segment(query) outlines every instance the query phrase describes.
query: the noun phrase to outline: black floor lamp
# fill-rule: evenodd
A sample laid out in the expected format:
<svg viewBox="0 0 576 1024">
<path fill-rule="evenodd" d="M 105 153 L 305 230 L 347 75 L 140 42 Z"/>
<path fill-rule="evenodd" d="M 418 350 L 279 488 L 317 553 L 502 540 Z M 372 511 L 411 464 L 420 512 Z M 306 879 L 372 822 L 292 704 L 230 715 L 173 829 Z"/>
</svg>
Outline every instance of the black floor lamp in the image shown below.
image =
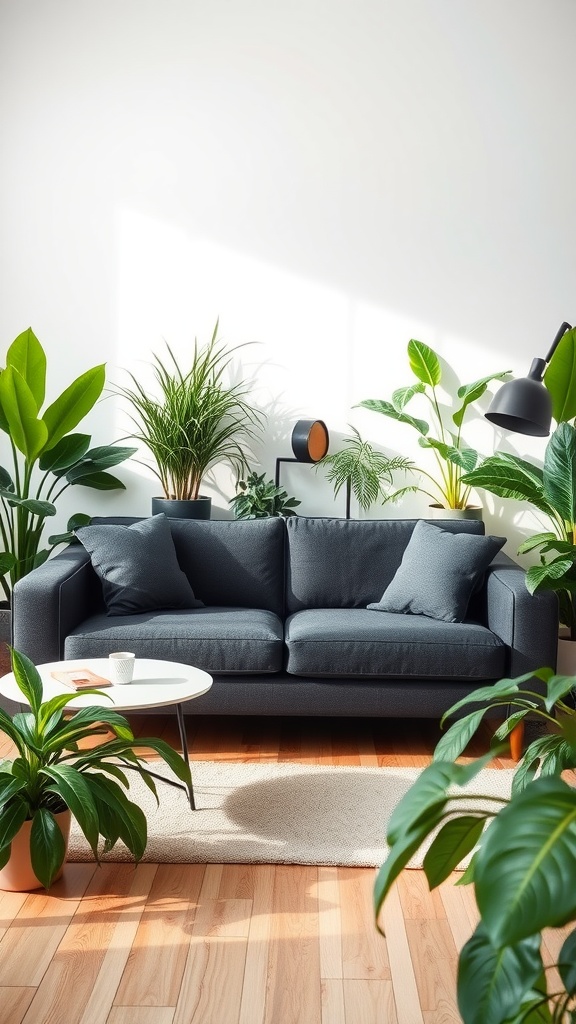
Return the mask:
<svg viewBox="0 0 576 1024">
<path fill-rule="evenodd" d="M 503 384 L 495 396 L 485 416 L 492 423 L 507 430 L 533 436 L 547 436 L 550 431 L 552 415 L 552 401 L 550 395 L 543 382 L 544 373 L 559 343 L 564 335 L 572 326 L 563 321 L 545 358 L 534 358 L 527 377 L 514 379 Z"/>
<path fill-rule="evenodd" d="M 329 434 L 325 423 L 321 420 L 298 420 L 293 429 L 291 440 L 294 457 L 277 457 L 276 462 L 275 484 L 279 487 L 280 479 L 280 471 L 281 463 L 289 462 L 294 463 L 315 463 L 319 461 L 327 454 L 329 445 Z"/>
</svg>

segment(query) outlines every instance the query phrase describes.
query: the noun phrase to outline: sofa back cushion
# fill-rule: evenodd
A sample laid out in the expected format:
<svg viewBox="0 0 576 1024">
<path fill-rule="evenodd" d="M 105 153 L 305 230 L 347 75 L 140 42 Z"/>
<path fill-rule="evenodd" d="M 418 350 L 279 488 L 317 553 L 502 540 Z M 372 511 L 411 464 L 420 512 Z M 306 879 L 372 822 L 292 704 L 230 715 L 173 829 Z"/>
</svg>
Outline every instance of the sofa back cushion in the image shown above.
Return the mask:
<svg viewBox="0 0 576 1024">
<path fill-rule="evenodd" d="M 418 520 L 350 520 L 292 517 L 286 520 L 288 544 L 287 552 L 286 603 L 288 615 L 307 608 L 365 608 L 369 602 L 378 602 L 400 565 L 404 551 Z M 484 524 L 478 521 L 458 520 L 439 520 L 434 523 L 448 531 L 484 534 Z M 205 600 L 201 592 L 196 591 L 199 597 Z"/>
<path fill-rule="evenodd" d="M 280 517 L 256 520 L 212 520 L 208 521 L 175 519 L 169 520 L 179 565 L 189 579 L 195 594 L 206 606 L 234 606 L 267 610 L 282 617 L 284 612 L 284 559 L 285 537 L 284 522 Z"/>
</svg>

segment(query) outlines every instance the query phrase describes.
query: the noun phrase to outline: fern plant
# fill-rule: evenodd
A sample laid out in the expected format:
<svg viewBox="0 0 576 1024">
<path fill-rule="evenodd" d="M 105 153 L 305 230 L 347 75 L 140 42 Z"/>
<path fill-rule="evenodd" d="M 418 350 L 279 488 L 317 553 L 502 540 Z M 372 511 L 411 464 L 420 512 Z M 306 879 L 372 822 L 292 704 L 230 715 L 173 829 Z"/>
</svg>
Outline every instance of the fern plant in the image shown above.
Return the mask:
<svg viewBox="0 0 576 1024">
<path fill-rule="evenodd" d="M 409 459 L 399 456 L 390 458 L 383 453 L 375 450 L 369 442 L 363 440 L 357 429 L 351 426 L 352 436 L 344 440 L 345 447 L 338 452 L 326 456 L 316 464 L 315 468 L 324 467 L 329 482 L 333 483 L 336 497 L 344 486 L 348 495 L 352 493 L 363 511 L 367 512 L 373 504 L 379 501 L 383 504 L 389 501 L 398 501 L 404 494 L 417 489 L 415 485 L 408 485 L 392 492 L 390 490 L 394 485 L 393 474 L 398 471 L 408 472 L 412 470 L 413 464 Z"/>
</svg>

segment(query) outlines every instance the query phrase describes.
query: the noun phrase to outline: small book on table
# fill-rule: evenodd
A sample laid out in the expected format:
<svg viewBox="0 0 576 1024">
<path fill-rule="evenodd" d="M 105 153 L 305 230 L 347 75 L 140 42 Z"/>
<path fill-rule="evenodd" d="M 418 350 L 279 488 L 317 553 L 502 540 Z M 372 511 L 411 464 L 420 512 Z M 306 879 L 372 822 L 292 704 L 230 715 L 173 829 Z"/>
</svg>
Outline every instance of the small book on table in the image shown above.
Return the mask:
<svg viewBox="0 0 576 1024">
<path fill-rule="evenodd" d="M 112 685 L 110 680 L 97 674 L 90 670 L 85 668 L 78 668 L 67 670 L 55 670 L 50 673 L 52 677 L 72 689 L 78 691 L 86 689 L 101 689 Z"/>
</svg>

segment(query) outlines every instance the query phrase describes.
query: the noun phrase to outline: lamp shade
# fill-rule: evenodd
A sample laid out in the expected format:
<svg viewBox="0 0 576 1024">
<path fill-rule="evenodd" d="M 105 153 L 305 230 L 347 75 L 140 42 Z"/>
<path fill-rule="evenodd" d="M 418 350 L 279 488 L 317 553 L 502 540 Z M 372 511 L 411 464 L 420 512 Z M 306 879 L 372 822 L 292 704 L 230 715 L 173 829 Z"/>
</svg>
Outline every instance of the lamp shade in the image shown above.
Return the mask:
<svg viewBox="0 0 576 1024">
<path fill-rule="evenodd" d="M 298 462 L 314 463 L 320 461 L 327 453 L 329 445 L 329 437 L 326 425 L 322 420 L 299 420 L 294 427 L 291 440 L 294 456 Z"/>
<path fill-rule="evenodd" d="M 552 412 L 552 402 L 549 392 L 541 382 L 528 376 L 510 381 L 502 385 L 494 397 L 485 418 L 500 428 L 532 436 L 547 436 L 550 431 Z"/>
</svg>

